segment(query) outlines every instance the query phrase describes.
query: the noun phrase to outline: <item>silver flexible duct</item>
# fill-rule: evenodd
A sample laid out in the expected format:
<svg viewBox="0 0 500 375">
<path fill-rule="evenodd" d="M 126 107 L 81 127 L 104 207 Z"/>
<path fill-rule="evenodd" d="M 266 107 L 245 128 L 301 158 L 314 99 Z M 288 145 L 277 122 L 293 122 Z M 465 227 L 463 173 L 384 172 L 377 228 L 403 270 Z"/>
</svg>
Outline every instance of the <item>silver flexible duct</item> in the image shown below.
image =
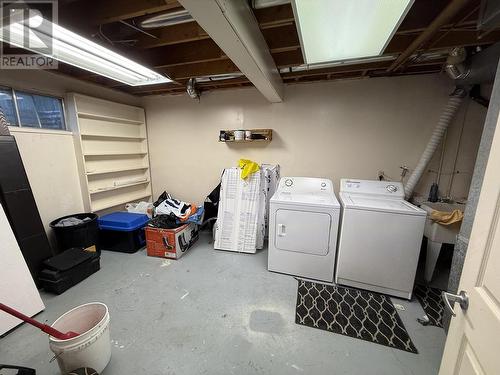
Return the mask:
<svg viewBox="0 0 500 375">
<path fill-rule="evenodd" d="M 408 199 L 412 196 L 414 190 L 430 160 L 442 140 L 446 130 L 449 126 L 460 106 L 466 94 L 465 90 L 457 88 L 450 96 L 447 104 L 442 112 L 438 122 L 428 143 L 417 165 L 408 180 L 405 186 L 405 198 Z"/>
</svg>

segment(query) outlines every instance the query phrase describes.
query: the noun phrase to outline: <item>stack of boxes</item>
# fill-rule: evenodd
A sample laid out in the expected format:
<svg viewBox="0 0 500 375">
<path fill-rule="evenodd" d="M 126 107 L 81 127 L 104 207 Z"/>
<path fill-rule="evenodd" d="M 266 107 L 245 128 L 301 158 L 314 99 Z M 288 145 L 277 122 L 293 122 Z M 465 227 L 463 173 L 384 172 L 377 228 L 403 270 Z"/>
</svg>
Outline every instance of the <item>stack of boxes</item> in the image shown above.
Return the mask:
<svg viewBox="0 0 500 375">
<path fill-rule="evenodd" d="M 263 164 L 259 172 L 251 174 L 246 180 L 241 179 L 241 168 L 226 168 L 222 177 L 220 198 L 215 235 L 214 249 L 223 250 L 248 253 L 255 253 L 257 249 L 262 249 L 267 231 L 269 211 L 269 200 L 274 193 L 279 179 L 279 166 Z"/>
</svg>

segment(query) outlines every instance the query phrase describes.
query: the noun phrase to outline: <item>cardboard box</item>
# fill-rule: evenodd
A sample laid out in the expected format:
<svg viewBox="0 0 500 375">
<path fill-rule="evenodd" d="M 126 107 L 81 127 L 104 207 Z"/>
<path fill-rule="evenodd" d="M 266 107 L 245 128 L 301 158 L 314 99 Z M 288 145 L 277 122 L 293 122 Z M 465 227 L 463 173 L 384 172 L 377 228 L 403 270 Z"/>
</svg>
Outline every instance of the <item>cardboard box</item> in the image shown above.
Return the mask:
<svg viewBox="0 0 500 375">
<path fill-rule="evenodd" d="M 198 229 L 198 225 L 194 223 L 189 223 L 175 229 L 166 229 L 149 227 L 145 227 L 146 238 L 147 254 L 149 256 L 159 257 L 171 259 L 178 259 L 183 256 L 186 251 L 195 243 L 199 236 Z"/>
<path fill-rule="evenodd" d="M 217 221 L 215 228 L 215 240 L 214 245 L 215 249 L 249 253 L 254 253 L 263 246 L 267 231 L 267 223 L 269 199 L 275 191 L 277 182 L 279 178 L 279 166 L 263 164 L 259 173 L 252 174 L 245 180 L 241 180 L 241 171 L 238 167 L 225 169 L 222 177 L 220 198 Z"/>
<path fill-rule="evenodd" d="M 280 178 L 280 165 L 261 164 L 261 187 L 262 191 L 260 196 L 259 217 L 257 238 L 256 245 L 257 249 L 262 249 L 264 244 L 264 239 L 267 239 L 268 235 L 269 217 L 269 204 L 270 198 L 274 195 Z"/>
</svg>

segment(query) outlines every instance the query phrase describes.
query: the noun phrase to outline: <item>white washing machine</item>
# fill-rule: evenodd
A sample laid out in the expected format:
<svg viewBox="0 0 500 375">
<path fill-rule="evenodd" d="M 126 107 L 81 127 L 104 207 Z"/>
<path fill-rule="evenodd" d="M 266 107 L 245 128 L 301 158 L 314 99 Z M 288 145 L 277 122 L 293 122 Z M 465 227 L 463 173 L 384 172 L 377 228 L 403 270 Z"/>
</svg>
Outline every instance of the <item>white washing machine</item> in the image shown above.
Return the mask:
<svg viewBox="0 0 500 375">
<path fill-rule="evenodd" d="M 404 298 L 411 299 L 426 217 L 426 212 L 404 200 L 404 190 L 402 184 L 398 182 L 341 179 L 340 200 L 342 207 L 342 213 L 335 283 L 360 288 Z"/>
<path fill-rule="evenodd" d="M 277 190 L 270 201 L 270 214 L 268 264 L 268 270 L 313 279 L 329 282 L 333 281 L 334 268 L 340 209 L 340 205 L 334 193 L 332 182 L 328 179 L 300 177 L 283 177 L 280 181 Z"/>
</svg>

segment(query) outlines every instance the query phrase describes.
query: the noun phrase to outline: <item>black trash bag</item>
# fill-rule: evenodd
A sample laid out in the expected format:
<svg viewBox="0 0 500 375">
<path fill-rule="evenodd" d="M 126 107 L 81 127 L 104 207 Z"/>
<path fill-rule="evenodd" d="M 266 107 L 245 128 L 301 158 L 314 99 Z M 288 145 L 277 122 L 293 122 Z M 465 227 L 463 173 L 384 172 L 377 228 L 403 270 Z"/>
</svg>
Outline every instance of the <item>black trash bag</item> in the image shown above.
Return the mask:
<svg viewBox="0 0 500 375">
<path fill-rule="evenodd" d="M 174 229 L 184 225 L 183 223 L 179 224 L 177 222 L 177 217 L 173 214 L 168 215 L 162 214 L 163 215 L 158 215 L 154 218 L 150 220 L 147 226 L 150 227 L 154 228 L 169 229 Z"/>
<path fill-rule="evenodd" d="M 212 229 L 218 214 L 218 207 L 220 198 L 220 194 L 221 184 L 219 183 L 217 187 L 206 197 L 204 204 L 204 212 L 205 210 L 204 218 L 204 222 L 208 224 L 206 224 L 208 229 Z"/>
</svg>

